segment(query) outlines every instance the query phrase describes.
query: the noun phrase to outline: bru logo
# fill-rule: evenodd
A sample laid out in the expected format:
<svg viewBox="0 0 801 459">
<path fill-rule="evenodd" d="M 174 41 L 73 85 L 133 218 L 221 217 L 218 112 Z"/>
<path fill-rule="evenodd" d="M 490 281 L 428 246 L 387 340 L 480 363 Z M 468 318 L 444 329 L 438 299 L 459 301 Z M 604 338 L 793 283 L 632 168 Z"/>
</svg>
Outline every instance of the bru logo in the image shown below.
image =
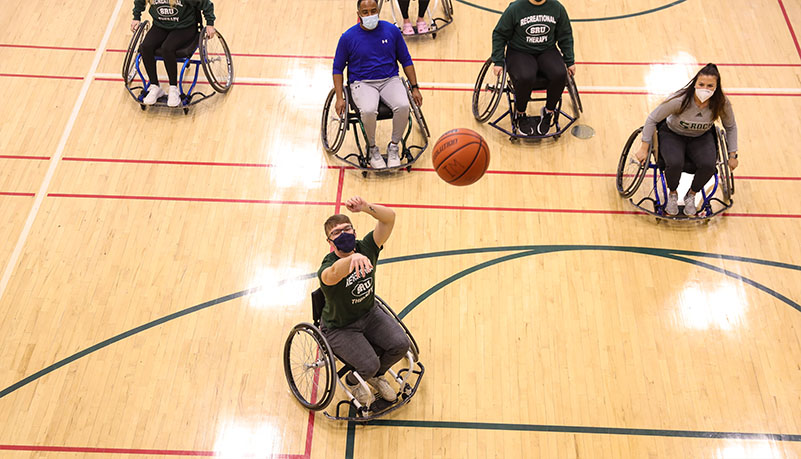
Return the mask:
<svg viewBox="0 0 801 459">
<path fill-rule="evenodd" d="M 550 26 L 542 24 L 535 24 L 528 27 L 525 33 L 530 36 L 539 36 L 548 34 L 551 31 Z"/>
<path fill-rule="evenodd" d="M 371 291 L 372 287 L 372 278 L 367 278 L 362 282 L 358 283 L 351 292 L 353 296 L 357 297 L 362 296 L 367 294 Z"/>
<path fill-rule="evenodd" d="M 445 150 L 456 143 L 458 139 L 452 139 L 450 140 L 437 146 L 437 147 L 433 154 L 433 160 L 437 160 L 436 159 L 443 150 Z"/>
<path fill-rule="evenodd" d="M 172 7 L 166 6 L 164 7 L 159 7 L 157 11 L 160 16 L 173 16 L 177 14 L 177 9 Z"/>
</svg>

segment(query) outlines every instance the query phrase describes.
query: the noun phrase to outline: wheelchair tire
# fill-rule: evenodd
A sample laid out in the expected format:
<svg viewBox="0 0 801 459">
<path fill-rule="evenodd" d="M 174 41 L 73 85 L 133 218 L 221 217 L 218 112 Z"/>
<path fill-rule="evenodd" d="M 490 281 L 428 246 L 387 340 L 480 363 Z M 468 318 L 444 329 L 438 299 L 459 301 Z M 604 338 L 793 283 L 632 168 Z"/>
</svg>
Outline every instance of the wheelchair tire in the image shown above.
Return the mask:
<svg viewBox="0 0 801 459">
<path fill-rule="evenodd" d="M 583 107 L 581 102 L 579 93 L 576 84 L 574 77 L 568 74 L 566 87 L 571 100 L 571 103 L 575 119 L 578 119 L 583 111 Z"/>
<path fill-rule="evenodd" d="M 283 357 L 285 374 L 291 392 L 303 406 L 311 410 L 318 411 L 327 407 L 333 398 L 335 391 L 337 376 L 335 364 L 335 358 L 329 344 L 318 328 L 308 323 L 300 323 L 293 328 L 285 342 Z"/>
<path fill-rule="evenodd" d="M 410 343 L 410 350 L 414 358 L 415 362 L 419 361 L 419 348 L 414 338 L 409 330 L 398 316 L 385 301 L 376 295 L 377 300 L 379 305 L 383 311 L 392 317 L 397 321 L 404 331 Z"/>
<path fill-rule="evenodd" d="M 617 170 L 616 179 L 616 184 L 617 190 L 622 197 L 627 198 L 633 195 L 642 183 L 648 169 L 647 165 L 652 154 L 650 150 L 647 160 L 641 164 L 633 157 L 632 147 L 644 128 L 640 127 L 633 132 L 628 139 L 622 151 Z"/>
<path fill-rule="evenodd" d="M 345 95 L 346 109 L 346 114 L 342 117 L 336 114 L 335 105 L 335 89 L 331 89 L 326 99 L 322 115 L 321 134 L 322 145 L 326 152 L 333 154 L 337 152 L 340 148 L 345 139 L 348 122 L 347 120 L 348 116 L 347 112 L 349 105 L 348 91 L 344 91 Z"/>
<path fill-rule="evenodd" d="M 132 37 L 125 55 L 122 68 L 122 78 L 128 88 L 137 74 L 136 67 L 136 58 L 139 53 L 140 46 L 149 29 L 150 25 L 149 21 L 142 21 Z"/>
<path fill-rule="evenodd" d="M 230 90 L 234 80 L 234 72 L 231 54 L 226 41 L 219 31 L 216 31 L 214 37 L 208 38 L 205 32 L 202 30 L 199 45 L 201 61 L 204 73 L 209 83 L 216 92 L 221 93 L 225 93 Z M 224 63 L 221 61 L 225 59 Z"/>
<path fill-rule="evenodd" d="M 734 184 L 732 172 L 729 166 L 729 158 L 725 136 L 725 132 L 720 128 L 716 127 L 716 139 L 719 156 L 718 154 L 719 161 L 717 166 L 721 190 L 725 201 L 730 201 L 732 196 L 734 193 Z"/>
<path fill-rule="evenodd" d="M 443 0 L 443 8 L 446 14 L 448 20 L 452 20 L 453 16 L 453 7 L 452 0 Z"/>
<path fill-rule="evenodd" d="M 411 86 L 408 80 L 404 78 L 403 81 L 404 85 L 410 105 L 412 114 L 421 130 L 427 138 L 431 138 L 430 132 L 423 114 L 420 108 L 413 99 L 412 94 Z"/>
<path fill-rule="evenodd" d="M 490 70 L 493 64 L 489 57 L 482 67 L 478 75 L 474 88 L 472 100 L 472 109 L 475 119 L 480 122 L 486 122 L 494 113 L 500 101 L 506 86 L 507 74 L 504 66 L 500 76 L 495 77 Z M 487 96 L 482 99 L 482 95 Z"/>
</svg>

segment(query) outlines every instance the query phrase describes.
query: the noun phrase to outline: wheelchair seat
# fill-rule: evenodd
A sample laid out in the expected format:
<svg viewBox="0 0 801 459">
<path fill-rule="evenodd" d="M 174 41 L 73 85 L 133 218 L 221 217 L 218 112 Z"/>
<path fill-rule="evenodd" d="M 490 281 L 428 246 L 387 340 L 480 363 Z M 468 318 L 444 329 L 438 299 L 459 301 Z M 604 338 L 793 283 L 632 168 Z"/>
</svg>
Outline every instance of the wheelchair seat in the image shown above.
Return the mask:
<svg viewBox="0 0 801 459">
<path fill-rule="evenodd" d="M 391 108 L 386 105 L 383 101 L 379 99 L 378 109 L 377 120 L 385 120 L 393 118 L 393 112 Z M 360 110 L 356 105 L 352 96 L 351 90 L 349 85 L 346 86 L 348 94 L 348 100 L 352 110 L 358 115 L 360 114 Z"/>
</svg>

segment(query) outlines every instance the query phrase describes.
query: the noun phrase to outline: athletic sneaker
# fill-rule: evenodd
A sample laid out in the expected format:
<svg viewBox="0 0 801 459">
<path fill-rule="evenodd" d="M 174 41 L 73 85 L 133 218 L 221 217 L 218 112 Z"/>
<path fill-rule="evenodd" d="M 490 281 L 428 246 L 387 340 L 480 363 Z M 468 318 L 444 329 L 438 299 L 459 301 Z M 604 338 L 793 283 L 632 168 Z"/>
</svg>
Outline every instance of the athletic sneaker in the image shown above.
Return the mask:
<svg viewBox="0 0 801 459">
<path fill-rule="evenodd" d="M 525 113 L 514 115 L 513 122 L 516 124 L 518 132 L 523 135 L 534 135 L 534 128 L 533 124 L 532 119 L 526 116 Z"/>
<path fill-rule="evenodd" d="M 168 94 L 168 98 L 167 105 L 170 107 L 177 107 L 181 102 L 180 93 L 177 86 L 169 86 Z"/>
<path fill-rule="evenodd" d="M 430 29 L 429 28 L 428 24 L 424 20 L 422 21 L 417 21 L 417 33 L 420 34 L 428 33 Z"/>
<path fill-rule="evenodd" d="M 387 167 L 397 167 L 401 165 L 401 162 L 399 154 L 399 145 L 394 143 L 390 142 L 387 147 Z"/>
<path fill-rule="evenodd" d="M 553 117 L 553 112 L 548 112 L 544 106 L 541 110 L 541 118 L 539 123 L 537 127 L 537 133 L 540 135 L 546 135 L 550 129 L 551 121 Z"/>
<path fill-rule="evenodd" d="M 669 193 L 665 208 L 666 215 L 673 216 L 678 214 L 678 197 L 677 192 L 673 191 Z"/>
<path fill-rule="evenodd" d="M 381 155 L 378 146 L 370 146 L 368 152 L 370 166 L 374 169 L 383 169 L 387 167 L 386 163 Z"/>
<path fill-rule="evenodd" d="M 143 104 L 148 105 L 152 105 L 156 103 L 159 98 L 165 95 L 165 92 L 161 89 L 159 85 L 151 84 L 148 90 L 147 94 L 143 100 Z"/>
<path fill-rule="evenodd" d="M 690 216 L 695 216 L 697 212 L 695 201 L 695 195 L 688 192 L 684 199 L 684 207 L 683 211 L 685 215 Z"/>
<path fill-rule="evenodd" d="M 379 376 L 368 379 L 366 382 L 376 389 L 381 397 L 385 400 L 390 402 L 394 402 L 397 398 L 397 394 L 392 388 L 389 382 L 382 376 Z"/>
<path fill-rule="evenodd" d="M 366 387 L 361 384 L 352 385 L 348 383 L 346 377 L 346 383 L 349 389 L 353 395 L 359 402 L 362 406 L 368 407 L 372 404 L 375 399 L 371 391 Z"/>
</svg>

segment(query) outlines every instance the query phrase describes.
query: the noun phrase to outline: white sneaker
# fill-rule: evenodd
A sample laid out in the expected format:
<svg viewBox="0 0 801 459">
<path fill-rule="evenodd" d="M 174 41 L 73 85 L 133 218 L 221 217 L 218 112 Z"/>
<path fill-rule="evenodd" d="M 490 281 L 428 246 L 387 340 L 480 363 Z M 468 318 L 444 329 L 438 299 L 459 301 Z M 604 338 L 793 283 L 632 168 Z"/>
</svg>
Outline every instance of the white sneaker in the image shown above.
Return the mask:
<svg viewBox="0 0 801 459">
<path fill-rule="evenodd" d="M 165 92 L 157 85 L 150 85 L 147 94 L 143 100 L 143 104 L 148 105 L 152 105 L 156 103 L 159 98 L 165 95 Z"/>
<path fill-rule="evenodd" d="M 177 107 L 181 102 L 180 93 L 177 86 L 169 86 L 168 94 L 168 98 L 167 105 L 170 107 Z"/>
<path fill-rule="evenodd" d="M 383 158 L 380 153 L 378 146 L 369 147 L 369 151 L 368 153 L 370 166 L 374 169 L 385 169 L 387 166 Z"/>
<path fill-rule="evenodd" d="M 399 145 L 394 143 L 390 142 L 387 148 L 387 167 L 397 167 L 401 165 L 401 162 L 399 154 Z"/>
<path fill-rule="evenodd" d="M 358 400 L 361 405 L 368 407 L 375 401 L 374 397 L 371 391 L 366 387 L 360 384 L 352 385 L 348 383 L 346 378 L 346 383 L 349 389 L 352 393 L 354 397 Z"/>
<path fill-rule="evenodd" d="M 665 211 L 668 216 L 673 216 L 678 214 L 678 196 L 676 192 L 669 192 L 667 202 L 665 206 Z"/>
<path fill-rule="evenodd" d="M 695 195 L 688 192 L 684 199 L 684 207 L 683 211 L 685 215 L 690 216 L 695 216 L 697 212 L 695 201 Z"/>
<path fill-rule="evenodd" d="M 378 391 L 379 395 L 386 401 L 393 402 L 397 399 L 397 395 L 388 381 L 382 376 L 370 378 L 366 382 Z"/>
</svg>

